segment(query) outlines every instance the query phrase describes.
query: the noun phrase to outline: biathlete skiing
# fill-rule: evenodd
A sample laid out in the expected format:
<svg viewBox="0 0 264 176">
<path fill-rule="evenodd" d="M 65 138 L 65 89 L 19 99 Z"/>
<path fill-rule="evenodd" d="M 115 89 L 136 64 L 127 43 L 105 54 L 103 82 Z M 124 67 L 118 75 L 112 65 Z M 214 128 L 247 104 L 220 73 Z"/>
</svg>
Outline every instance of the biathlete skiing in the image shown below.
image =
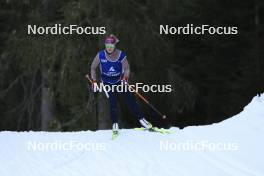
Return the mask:
<svg viewBox="0 0 264 176">
<path fill-rule="evenodd" d="M 108 85 L 114 87 L 116 87 L 111 85 L 118 85 L 122 84 L 124 85 L 128 85 L 128 81 L 130 72 L 129 65 L 125 52 L 122 51 L 116 48 L 116 46 L 119 41 L 114 35 L 110 35 L 105 38 L 104 45 L 105 43 L 105 49 L 98 52 L 93 61 L 91 65 L 91 78 L 93 90 L 96 91 L 96 87 L 98 86 L 96 78 L 96 69 L 99 65 L 100 69 L 100 73 L 101 81 L 104 85 Z M 127 91 L 119 92 L 114 90 L 107 92 L 109 98 L 110 118 L 111 116 L 113 134 L 118 134 L 119 127 L 118 124 L 118 120 L 117 97 L 120 96 L 125 100 L 125 102 L 130 109 L 133 115 L 145 129 L 152 129 L 152 124 L 146 120 L 140 108 L 136 102 L 134 95 L 131 91 Z"/>
</svg>

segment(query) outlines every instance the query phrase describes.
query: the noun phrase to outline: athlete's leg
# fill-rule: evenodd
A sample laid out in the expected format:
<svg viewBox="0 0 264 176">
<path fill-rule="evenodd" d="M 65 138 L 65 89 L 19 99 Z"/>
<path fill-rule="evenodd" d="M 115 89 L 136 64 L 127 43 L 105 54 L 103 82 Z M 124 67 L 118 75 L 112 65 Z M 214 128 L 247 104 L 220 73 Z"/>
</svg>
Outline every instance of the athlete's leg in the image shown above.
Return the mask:
<svg viewBox="0 0 264 176">
<path fill-rule="evenodd" d="M 117 112 L 118 112 L 117 107 L 117 96 L 116 92 L 110 92 L 112 91 L 108 92 L 109 96 L 109 101 L 110 115 L 112 122 L 112 124 L 117 123 L 118 118 L 117 115 L 118 117 Z"/>
<path fill-rule="evenodd" d="M 133 94 L 131 92 L 127 91 L 128 92 L 122 92 L 122 96 L 125 101 L 125 102 L 131 111 L 135 118 L 139 119 L 138 120 L 142 118 L 144 118 L 144 116 L 140 108 L 136 102 L 135 98 Z"/>
<path fill-rule="evenodd" d="M 143 114 L 140 108 L 136 102 L 135 99 L 134 95 L 132 93 L 128 91 L 129 92 L 123 92 L 122 94 L 124 98 L 126 103 L 129 107 L 133 114 L 144 128 L 148 129 L 152 128 L 152 124 L 150 123 L 145 119 Z"/>
</svg>

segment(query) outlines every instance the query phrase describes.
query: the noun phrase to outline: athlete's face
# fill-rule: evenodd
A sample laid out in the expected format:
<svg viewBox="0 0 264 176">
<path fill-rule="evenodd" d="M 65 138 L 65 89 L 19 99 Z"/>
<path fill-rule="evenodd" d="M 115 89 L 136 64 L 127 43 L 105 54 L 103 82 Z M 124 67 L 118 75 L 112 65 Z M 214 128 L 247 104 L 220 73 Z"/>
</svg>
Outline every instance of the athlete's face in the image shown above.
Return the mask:
<svg viewBox="0 0 264 176">
<path fill-rule="evenodd" d="M 113 44 L 105 44 L 106 51 L 111 54 L 111 52 L 112 54 L 115 48 L 115 45 Z"/>
</svg>

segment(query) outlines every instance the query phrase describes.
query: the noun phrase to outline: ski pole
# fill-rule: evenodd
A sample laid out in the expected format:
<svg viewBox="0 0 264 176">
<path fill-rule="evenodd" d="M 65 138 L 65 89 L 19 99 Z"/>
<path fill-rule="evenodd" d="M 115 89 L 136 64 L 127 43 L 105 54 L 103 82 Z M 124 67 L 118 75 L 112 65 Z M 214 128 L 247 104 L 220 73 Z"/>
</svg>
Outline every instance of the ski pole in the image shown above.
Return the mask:
<svg viewBox="0 0 264 176">
<path fill-rule="evenodd" d="M 128 84 L 128 85 L 138 97 L 139 97 L 151 108 L 164 119 L 166 118 L 166 115 L 163 114 L 150 103 L 144 96 L 139 93 L 140 92 L 135 91 L 135 89 Z"/>
<path fill-rule="evenodd" d="M 107 98 L 109 98 L 109 95 L 105 88 L 103 83 L 102 82 L 103 86 L 103 89 Z M 87 73 L 85 76 L 89 81 L 93 86 L 93 82 Z"/>
</svg>

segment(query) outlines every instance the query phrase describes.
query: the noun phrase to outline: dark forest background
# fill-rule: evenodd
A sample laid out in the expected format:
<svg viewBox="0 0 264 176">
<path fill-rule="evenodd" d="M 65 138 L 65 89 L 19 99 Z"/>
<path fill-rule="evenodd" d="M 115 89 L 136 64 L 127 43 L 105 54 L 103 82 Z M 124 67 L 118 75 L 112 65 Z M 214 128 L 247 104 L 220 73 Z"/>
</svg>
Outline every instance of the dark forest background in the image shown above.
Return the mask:
<svg viewBox="0 0 264 176">
<path fill-rule="evenodd" d="M 56 23 L 65 25 L 76 24 L 82 26 L 106 26 L 108 34 L 113 33 L 121 40 L 117 47 L 126 52 L 131 66 L 131 77 L 130 82 L 159 83 L 172 84 L 174 91 L 170 93 L 148 93 L 144 94 L 155 106 L 167 115 L 167 120 L 162 120 L 143 103 L 138 101 L 148 119 L 156 126 L 168 127 L 173 126 L 183 127 L 191 125 L 209 124 L 221 121 L 240 112 L 253 96 L 264 91 L 263 16 L 264 1 L 258 0 L 164 0 L 160 1 L 154 0 L 38 0 L 0 0 L 0 130 L 47 130 L 54 131 L 91 130 L 111 128 L 107 102 L 103 94 L 93 94 L 84 75 L 89 72 L 92 60 L 98 51 L 104 47 L 103 42 L 104 36 L 98 35 L 42 35 L 32 36 L 27 35 L 27 24 L 33 24 L 44 26 L 51 26 Z M 159 35 L 159 24 L 167 24 L 174 26 L 183 26 L 188 23 L 196 25 L 207 24 L 214 26 L 238 26 L 239 35 Z M 120 123 L 123 128 L 127 128 L 139 125 L 126 108 L 120 102 Z"/>
</svg>

